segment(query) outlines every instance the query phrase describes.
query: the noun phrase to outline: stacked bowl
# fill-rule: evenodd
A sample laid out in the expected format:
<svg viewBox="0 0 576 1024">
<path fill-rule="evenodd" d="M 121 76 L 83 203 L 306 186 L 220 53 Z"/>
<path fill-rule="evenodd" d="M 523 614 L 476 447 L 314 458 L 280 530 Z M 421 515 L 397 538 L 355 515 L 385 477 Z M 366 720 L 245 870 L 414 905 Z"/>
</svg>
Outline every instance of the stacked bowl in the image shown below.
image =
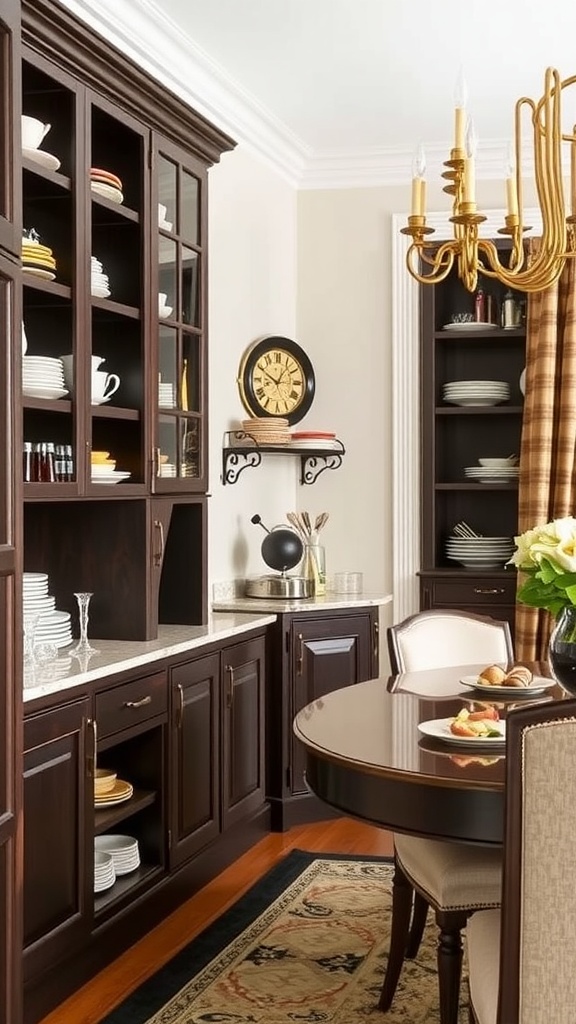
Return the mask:
<svg viewBox="0 0 576 1024">
<path fill-rule="evenodd" d="M 93 256 L 91 258 L 91 292 L 92 296 L 100 298 L 108 298 L 111 294 L 111 292 L 108 275 L 103 270 L 103 266 L 100 260 Z"/>
<path fill-rule="evenodd" d="M 131 836 L 106 834 L 95 837 L 95 852 L 109 854 L 112 859 L 116 876 L 126 875 L 137 869 L 140 864 L 140 860 L 138 840 Z"/>
<path fill-rule="evenodd" d="M 94 857 L 94 893 L 100 893 L 112 887 L 116 880 L 116 875 L 112 856 L 108 853 L 95 850 Z"/>
<path fill-rule="evenodd" d="M 480 458 L 477 466 L 465 467 L 465 475 L 467 479 L 486 484 L 503 484 L 517 481 L 519 477 L 519 468 L 517 464 L 518 459 L 514 456 L 506 458 Z"/>
</svg>

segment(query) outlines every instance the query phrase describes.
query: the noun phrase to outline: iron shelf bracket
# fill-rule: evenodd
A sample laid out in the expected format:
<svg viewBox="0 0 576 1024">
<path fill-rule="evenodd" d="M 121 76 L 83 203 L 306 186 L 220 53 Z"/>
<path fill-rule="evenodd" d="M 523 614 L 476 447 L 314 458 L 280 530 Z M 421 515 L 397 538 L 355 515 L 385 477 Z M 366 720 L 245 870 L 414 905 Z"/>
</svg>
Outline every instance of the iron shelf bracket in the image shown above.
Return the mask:
<svg viewBox="0 0 576 1024">
<path fill-rule="evenodd" d="M 312 485 L 323 471 L 339 469 L 345 449 L 339 440 L 335 442 L 339 447 L 331 449 L 299 449 L 285 445 L 261 445 L 249 434 L 242 430 L 225 432 L 223 448 L 222 481 L 223 485 L 236 483 L 241 473 L 248 467 L 256 467 L 261 464 L 263 455 L 267 454 L 297 457 L 300 462 L 300 484 L 305 485 Z"/>
</svg>

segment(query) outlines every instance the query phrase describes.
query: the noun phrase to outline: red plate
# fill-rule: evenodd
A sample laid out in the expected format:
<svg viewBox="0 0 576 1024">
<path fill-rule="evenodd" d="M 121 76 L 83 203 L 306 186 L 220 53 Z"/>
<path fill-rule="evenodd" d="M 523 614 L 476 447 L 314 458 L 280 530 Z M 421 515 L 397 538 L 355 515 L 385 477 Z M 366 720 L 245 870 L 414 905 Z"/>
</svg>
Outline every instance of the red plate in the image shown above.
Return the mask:
<svg viewBox="0 0 576 1024">
<path fill-rule="evenodd" d="M 335 439 L 337 435 L 333 432 L 311 431 L 306 431 L 304 432 L 292 432 L 290 437 L 294 440 L 315 439 Z"/>
<path fill-rule="evenodd" d="M 90 168 L 90 177 L 94 180 L 98 180 L 118 186 L 120 189 L 122 186 L 122 182 L 120 178 L 111 172 L 106 171 L 98 168 Z"/>
</svg>

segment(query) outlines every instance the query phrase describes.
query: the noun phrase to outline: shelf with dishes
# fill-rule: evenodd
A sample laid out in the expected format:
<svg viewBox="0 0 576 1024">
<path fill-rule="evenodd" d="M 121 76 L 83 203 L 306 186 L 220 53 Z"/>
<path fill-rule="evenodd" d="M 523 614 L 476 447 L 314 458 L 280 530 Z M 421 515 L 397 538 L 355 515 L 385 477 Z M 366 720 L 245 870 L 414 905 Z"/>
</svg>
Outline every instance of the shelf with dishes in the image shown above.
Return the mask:
<svg viewBox="0 0 576 1024">
<path fill-rule="evenodd" d="M 259 467 L 264 456 L 297 457 L 300 461 L 300 483 L 304 485 L 312 485 L 324 471 L 340 469 L 345 449 L 342 441 L 335 437 L 328 440 L 319 438 L 308 442 L 301 441 L 278 444 L 257 442 L 254 437 L 243 430 L 225 432 L 223 444 L 222 484 L 234 484 L 245 469 Z"/>
</svg>

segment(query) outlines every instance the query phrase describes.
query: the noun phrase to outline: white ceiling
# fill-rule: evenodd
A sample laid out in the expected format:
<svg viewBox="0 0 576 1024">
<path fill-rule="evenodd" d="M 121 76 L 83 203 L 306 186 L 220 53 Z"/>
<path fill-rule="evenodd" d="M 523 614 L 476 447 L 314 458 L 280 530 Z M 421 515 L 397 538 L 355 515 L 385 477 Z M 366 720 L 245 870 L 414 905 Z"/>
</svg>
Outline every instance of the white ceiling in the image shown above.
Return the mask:
<svg viewBox="0 0 576 1024">
<path fill-rule="evenodd" d="M 455 83 L 462 68 L 469 91 L 469 107 L 484 151 L 502 158 L 512 131 L 514 102 L 521 95 L 540 97 L 545 67 L 557 66 L 563 78 L 576 73 L 576 3 L 572 0 L 262 0 L 99 0 L 65 0 L 66 5 L 91 22 L 104 21 L 106 34 L 132 51 L 171 87 L 195 100 L 196 105 L 238 138 L 277 135 L 268 152 L 298 177 L 315 165 L 326 173 L 331 167 L 389 161 L 404 171 L 419 139 L 441 160 L 452 137 Z M 572 124 L 576 119 L 575 103 L 568 111 Z"/>
</svg>

